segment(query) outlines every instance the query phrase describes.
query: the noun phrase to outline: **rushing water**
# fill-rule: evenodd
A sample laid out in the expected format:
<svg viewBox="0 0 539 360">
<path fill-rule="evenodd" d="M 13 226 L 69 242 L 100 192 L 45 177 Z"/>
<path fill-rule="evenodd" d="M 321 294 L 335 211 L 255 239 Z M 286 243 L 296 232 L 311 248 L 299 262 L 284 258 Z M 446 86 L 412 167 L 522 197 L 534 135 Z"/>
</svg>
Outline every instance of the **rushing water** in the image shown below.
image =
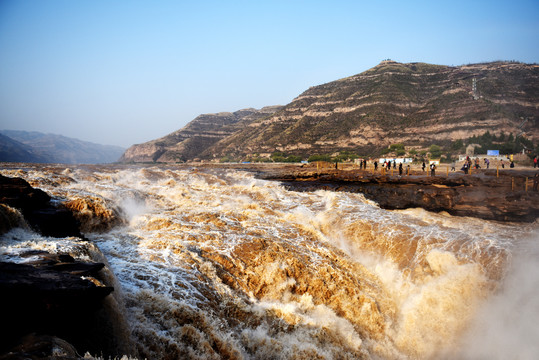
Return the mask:
<svg viewBox="0 0 539 360">
<path fill-rule="evenodd" d="M 18 253 L 29 248 L 43 248 L 53 252 L 69 252 L 81 258 L 104 256 L 112 272 L 115 292 L 132 355 L 150 359 L 499 359 L 536 359 L 539 353 L 539 269 L 538 222 L 528 225 L 499 223 L 426 212 L 422 210 L 386 211 L 357 194 L 327 192 L 294 192 L 285 190 L 279 183 L 255 179 L 251 173 L 222 169 L 218 170 L 165 167 L 40 167 L 1 170 L 2 175 L 21 177 L 77 210 L 89 243 L 70 238 L 58 239 L 44 238 L 21 227 L 1 236 L 0 257 L 15 260 Z"/>
</svg>

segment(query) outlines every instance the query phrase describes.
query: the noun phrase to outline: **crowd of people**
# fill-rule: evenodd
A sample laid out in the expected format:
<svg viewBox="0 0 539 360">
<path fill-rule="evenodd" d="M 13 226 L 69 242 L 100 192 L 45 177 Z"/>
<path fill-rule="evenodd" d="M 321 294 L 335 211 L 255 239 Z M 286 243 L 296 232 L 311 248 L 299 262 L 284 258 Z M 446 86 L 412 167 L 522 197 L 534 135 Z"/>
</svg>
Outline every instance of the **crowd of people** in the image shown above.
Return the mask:
<svg viewBox="0 0 539 360">
<path fill-rule="evenodd" d="M 472 159 L 468 155 L 460 168 L 465 174 L 468 174 L 470 169 L 490 169 L 491 161 L 488 157 L 482 160 L 478 157 Z M 380 165 L 377 160 L 371 160 L 361 159 L 359 162 L 359 168 L 367 171 L 368 163 L 372 164 L 374 171 L 378 170 L 379 164 L 384 170 L 388 171 L 392 169 L 397 169 L 397 160 L 386 160 Z M 506 166 L 506 161 L 500 159 L 497 164 L 499 168 L 504 169 Z M 456 170 L 456 161 L 452 161 L 450 171 L 455 172 Z M 430 162 L 429 167 L 431 171 L 436 169 L 436 166 L 434 162 Z M 427 166 L 425 161 L 423 161 L 421 167 L 422 172 L 425 172 Z M 516 164 L 511 160 L 508 161 L 509 168 L 514 168 Z M 537 157 L 535 157 L 533 161 L 535 168 L 539 167 Z M 403 162 L 398 162 L 399 172 L 400 174 L 403 167 Z M 410 168 L 409 163 L 406 168 Z M 434 163 L 435 167 L 431 167 Z"/>
<path fill-rule="evenodd" d="M 359 162 L 359 166 L 360 170 L 368 170 L 368 163 L 372 164 L 369 170 L 378 171 L 379 164 L 384 171 L 389 171 L 392 169 L 398 169 L 398 176 L 411 175 L 411 169 L 410 164 L 407 164 L 405 169 L 402 162 L 397 163 L 396 159 L 390 160 L 385 160 L 380 165 L 377 160 L 371 160 L 361 159 Z M 470 169 L 474 169 L 478 170 L 483 168 L 486 169 L 490 169 L 491 161 L 489 158 L 483 158 L 482 160 L 478 157 L 472 159 L 471 157 L 467 156 L 463 162 L 460 169 L 466 174 L 470 174 Z M 495 164 L 498 168 L 505 169 L 507 161 L 510 169 L 515 167 L 514 161 L 511 159 L 504 161 L 503 159 L 499 159 Z M 538 192 L 539 182 L 539 173 L 536 173 L 533 179 L 533 190 Z M 430 174 L 431 176 L 435 176 L 437 166 L 435 162 L 430 162 L 429 166 Z M 454 160 L 451 164 L 451 172 L 456 172 L 457 163 Z M 539 168 L 538 159 L 536 155 L 533 160 L 533 164 L 534 168 Z M 426 171 L 427 165 L 424 160 L 421 165 L 421 170 L 424 174 Z"/>
</svg>

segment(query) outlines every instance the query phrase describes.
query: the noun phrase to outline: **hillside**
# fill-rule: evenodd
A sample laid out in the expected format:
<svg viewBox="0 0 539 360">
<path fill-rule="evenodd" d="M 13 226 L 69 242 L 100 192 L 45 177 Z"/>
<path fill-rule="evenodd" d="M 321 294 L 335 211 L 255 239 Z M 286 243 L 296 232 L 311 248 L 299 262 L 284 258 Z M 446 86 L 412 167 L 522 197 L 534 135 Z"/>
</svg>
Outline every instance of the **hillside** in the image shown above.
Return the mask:
<svg viewBox="0 0 539 360">
<path fill-rule="evenodd" d="M 109 163 L 117 161 L 123 153 L 124 149 L 120 147 L 107 145 L 101 145 L 59 135 L 34 132 L 7 130 L 2 130 L 0 140 L 0 149 L 7 149 L 0 153 L 0 161 L 32 162 L 41 163 L 65 163 L 69 164 L 82 163 L 88 164 L 105 163 Z M 17 143 L 17 149 L 12 145 Z"/>
<path fill-rule="evenodd" d="M 120 161 L 125 162 L 181 162 L 201 158 L 209 158 L 213 157 L 212 147 L 218 142 L 245 128 L 249 124 L 258 119 L 266 117 L 278 110 L 281 106 L 268 106 L 259 110 L 249 109 L 240 110 L 232 113 L 228 112 L 213 114 L 204 114 L 197 117 L 183 128 L 164 137 L 141 144 L 131 146 L 122 156 Z"/>
<path fill-rule="evenodd" d="M 310 88 L 284 107 L 267 116 L 256 118 L 235 130 L 231 129 L 221 140 L 201 151 L 186 151 L 182 146 L 174 145 L 174 141 L 163 145 L 161 151 L 175 150 L 176 157 L 187 161 L 195 158 L 215 160 L 226 155 L 238 159 L 254 154 L 267 156 L 276 151 L 307 157 L 312 154 L 328 154 L 345 150 L 365 154 L 374 154 L 391 144 L 399 143 L 420 148 L 427 148 L 432 144 L 447 144 L 453 141 L 481 135 L 488 131 L 492 135 L 524 133 L 529 140 L 539 140 L 539 65 L 534 65 L 510 62 L 497 62 L 459 66 L 455 67 L 420 63 L 403 64 L 392 61 L 383 61 L 378 65 L 360 74 Z M 153 161 L 175 161 L 171 158 L 156 157 Z M 212 131 L 219 132 L 221 128 L 215 122 Z M 133 156 L 130 161 L 140 161 Z M 473 91 L 474 80 L 477 87 Z M 196 122 L 198 118 L 184 128 Z"/>
<path fill-rule="evenodd" d="M 0 133 L 0 161 L 7 162 L 29 162 L 40 163 L 45 162 L 45 158 L 35 153 L 31 147 L 26 145 L 11 138 Z"/>
</svg>

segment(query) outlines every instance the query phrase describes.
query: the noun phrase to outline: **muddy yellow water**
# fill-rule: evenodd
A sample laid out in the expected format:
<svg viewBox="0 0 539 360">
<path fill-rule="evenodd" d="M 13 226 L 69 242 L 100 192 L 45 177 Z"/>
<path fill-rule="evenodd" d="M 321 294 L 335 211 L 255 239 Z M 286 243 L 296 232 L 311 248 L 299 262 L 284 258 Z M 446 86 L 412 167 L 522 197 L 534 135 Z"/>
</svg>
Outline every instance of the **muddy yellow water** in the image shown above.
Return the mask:
<svg viewBox="0 0 539 360">
<path fill-rule="evenodd" d="M 2 236 L 0 244 L 1 258 L 14 260 L 19 252 L 29 248 L 44 248 L 50 251 L 70 251 L 80 257 L 104 256 L 109 265 L 134 352 L 139 358 L 162 359 L 535 359 L 539 351 L 539 250 L 538 222 L 527 225 L 495 222 L 431 213 L 418 209 L 391 212 L 382 209 L 361 195 L 323 191 L 297 193 L 285 190 L 279 183 L 254 179 L 252 174 L 231 170 L 207 170 L 167 167 L 34 167 L 1 169 L 2 175 L 22 177 L 62 201 L 77 214 L 88 241 L 43 238 L 27 228 L 17 228 Z"/>
</svg>

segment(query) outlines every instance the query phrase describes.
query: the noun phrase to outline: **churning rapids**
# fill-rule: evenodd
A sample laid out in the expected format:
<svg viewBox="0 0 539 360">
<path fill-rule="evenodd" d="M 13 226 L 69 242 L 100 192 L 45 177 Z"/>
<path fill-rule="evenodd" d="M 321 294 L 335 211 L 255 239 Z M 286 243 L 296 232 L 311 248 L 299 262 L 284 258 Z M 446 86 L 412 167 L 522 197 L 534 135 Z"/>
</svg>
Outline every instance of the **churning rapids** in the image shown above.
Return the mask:
<svg viewBox="0 0 539 360">
<path fill-rule="evenodd" d="M 118 319 L 127 345 L 125 349 L 138 358 L 161 359 L 533 359 L 539 355 L 539 224 L 502 223 L 430 213 L 423 210 L 387 211 L 357 194 L 327 192 L 294 192 L 285 190 L 279 183 L 256 179 L 251 173 L 233 170 L 166 167 L 73 166 L 33 166 L 0 170 L 4 176 L 22 177 L 78 212 L 87 241 L 74 238 L 55 239 L 44 237 L 23 228 L 15 228 L 1 237 L 0 256 L 5 261 L 30 248 L 69 252 L 79 258 L 106 259 L 115 290 L 112 295 L 118 305 Z"/>
</svg>

